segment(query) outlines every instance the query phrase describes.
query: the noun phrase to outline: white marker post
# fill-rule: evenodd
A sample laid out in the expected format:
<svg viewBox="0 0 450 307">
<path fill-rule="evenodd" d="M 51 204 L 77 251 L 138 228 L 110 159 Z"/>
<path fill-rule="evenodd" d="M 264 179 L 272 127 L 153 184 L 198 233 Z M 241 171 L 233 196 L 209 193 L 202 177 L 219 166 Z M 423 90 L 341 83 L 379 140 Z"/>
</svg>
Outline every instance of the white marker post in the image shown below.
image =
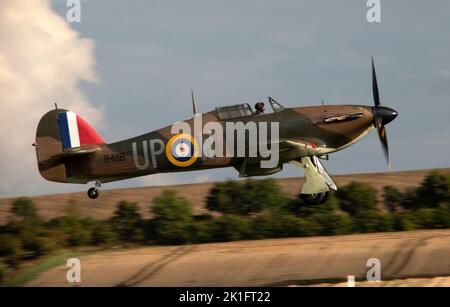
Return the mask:
<svg viewBox="0 0 450 307">
<path fill-rule="evenodd" d="M 353 275 L 348 275 L 347 278 L 347 287 L 355 287 L 355 276 Z"/>
</svg>

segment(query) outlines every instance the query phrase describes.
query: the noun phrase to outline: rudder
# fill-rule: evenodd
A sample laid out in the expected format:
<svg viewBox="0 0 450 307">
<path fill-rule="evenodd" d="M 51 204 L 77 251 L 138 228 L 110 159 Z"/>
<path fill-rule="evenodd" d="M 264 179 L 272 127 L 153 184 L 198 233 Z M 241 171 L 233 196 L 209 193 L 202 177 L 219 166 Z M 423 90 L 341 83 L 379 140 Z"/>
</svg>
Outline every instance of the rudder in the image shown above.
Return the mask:
<svg viewBox="0 0 450 307">
<path fill-rule="evenodd" d="M 60 130 L 60 135 L 63 148 L 67 149 L 79 147 L 85 145 L 89 145 L 102 144 L 104 143 L 103 139 L 99 136 L 93 128 L 79 116 L 75 113 L 70 111 L 64 110 L 63 112 L 62 110 L 58 112 L 58 122 Z"/>
<path fill-rule="evenodd" d="M 35 144 L 38 166 L 41 176 L 47 180 L 57 182 L 68 182 L 66 167 L 67 161 L 64 157 L 65 153 L 77 148 L 81 148 L 86 145 L 104 144 L 103 139 L 98 135 L 94 129 L 75 113 L 64 109 L 56 109 L 48 112 L 41 118 L 37 127 Z"/>
</svg>

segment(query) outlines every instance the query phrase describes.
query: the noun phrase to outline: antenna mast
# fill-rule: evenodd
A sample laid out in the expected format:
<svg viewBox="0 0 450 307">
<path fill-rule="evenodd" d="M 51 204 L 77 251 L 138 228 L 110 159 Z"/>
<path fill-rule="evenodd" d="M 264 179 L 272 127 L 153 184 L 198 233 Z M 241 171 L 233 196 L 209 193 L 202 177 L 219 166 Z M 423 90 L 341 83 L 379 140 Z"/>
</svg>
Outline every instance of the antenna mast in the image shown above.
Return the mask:
<svg viewBox="0 0 450 307">
<path fill-rule="evenodd" d="M 196 106 L 195 102 L 193 89 L 191 89 L 192 106 L 193 110 L 193 115 L 196 115 L 197 113 Z"/>
</svg>

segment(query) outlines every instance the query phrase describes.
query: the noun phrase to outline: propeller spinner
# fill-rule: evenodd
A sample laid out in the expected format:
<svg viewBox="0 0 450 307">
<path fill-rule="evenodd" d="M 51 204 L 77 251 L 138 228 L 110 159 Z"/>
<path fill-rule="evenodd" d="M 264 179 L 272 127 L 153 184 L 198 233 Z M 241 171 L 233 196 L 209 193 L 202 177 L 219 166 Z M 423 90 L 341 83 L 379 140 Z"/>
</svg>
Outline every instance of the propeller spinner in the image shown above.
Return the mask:
<svg viewBox="0 0 450 307">
<path fill-rule="evenodd" d="M 373 57 L 371 61 L 372 65 L 372 85 L 374 104 L 376 106 L 372 108 L 372 111 L 374 120 L 374 124 L 378 131 L 379 138 L 382 145 L 383 150 L 388 166 L 390 171 L 390 163 L 389 150 L 387 136 L 385 126 L 386 125 L 397 117 L 398 113 L 394 110 L 390 108 L 381 106 L 380 100 L 377 80 L 374 62 Z"/>
</svg>

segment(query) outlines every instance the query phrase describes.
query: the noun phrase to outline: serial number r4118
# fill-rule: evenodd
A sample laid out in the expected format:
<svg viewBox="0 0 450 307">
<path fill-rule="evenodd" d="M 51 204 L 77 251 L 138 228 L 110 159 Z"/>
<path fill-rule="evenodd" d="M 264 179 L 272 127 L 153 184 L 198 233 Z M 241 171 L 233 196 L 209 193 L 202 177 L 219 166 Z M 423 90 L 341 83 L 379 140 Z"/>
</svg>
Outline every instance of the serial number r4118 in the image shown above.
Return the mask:
<svg viewBox="0 0 450 307">
<path fill-rule="evenodd" d="M 108 163 L 121 162 L 125 161 L 126 157 L 125 158 L 125 153 L 114 153 L 116 154 L 108 155 L 104 155 L 104 163 Z"/>
</svg>

